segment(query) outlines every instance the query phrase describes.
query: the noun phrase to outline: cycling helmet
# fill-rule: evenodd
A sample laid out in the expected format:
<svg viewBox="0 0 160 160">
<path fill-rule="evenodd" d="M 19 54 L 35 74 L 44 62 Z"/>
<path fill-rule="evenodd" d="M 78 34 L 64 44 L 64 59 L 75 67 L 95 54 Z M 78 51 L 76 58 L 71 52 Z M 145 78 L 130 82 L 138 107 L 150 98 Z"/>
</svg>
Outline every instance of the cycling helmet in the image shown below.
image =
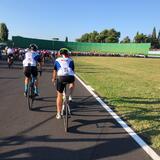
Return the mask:
<svg viewBox="0 0 160 160">
<path fill-rule="evenodd" d="M 66 48 L 61 48 L 59 51 L 60 55 L 68 55 L 70 53 L 68 49 Z"/>
<path fill-rule="evenodd" d="M 30 44 L 29 46 L 29 50 L 30 49 L 34 51 L 37 51 L 38 48 L 36 44 Z"/>
</svg>

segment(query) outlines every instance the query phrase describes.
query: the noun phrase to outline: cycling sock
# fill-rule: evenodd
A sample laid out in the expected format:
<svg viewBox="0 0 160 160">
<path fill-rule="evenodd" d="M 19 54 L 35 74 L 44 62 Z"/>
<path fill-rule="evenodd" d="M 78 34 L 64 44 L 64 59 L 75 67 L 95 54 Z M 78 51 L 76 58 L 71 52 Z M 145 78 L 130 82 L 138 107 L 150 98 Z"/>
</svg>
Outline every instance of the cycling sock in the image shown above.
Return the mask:
<svg viewBox="0 0 160 160">
<path fill-rule="evenodd" d="M 25 92 L 29 91 L 28 90 L 28 85 L 26 83 L 24 88 Z"/>
<path fill-rule="evenodd" d="M 38 94 L 39 92 L 38 88 L 36 86 L 35 88 L 35 93 Z"/>
</svg>

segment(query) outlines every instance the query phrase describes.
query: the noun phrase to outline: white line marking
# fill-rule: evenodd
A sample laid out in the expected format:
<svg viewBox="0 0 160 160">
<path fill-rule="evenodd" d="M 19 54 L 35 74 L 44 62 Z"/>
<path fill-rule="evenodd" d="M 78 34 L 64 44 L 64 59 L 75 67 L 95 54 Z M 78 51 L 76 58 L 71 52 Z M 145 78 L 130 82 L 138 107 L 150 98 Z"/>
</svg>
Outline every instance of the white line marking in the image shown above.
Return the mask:
<svg viewBox="0 0 160 160">
<path fill-rule="evenodd" d="M 136 135 L 138 134 L 134 132 L 120 117 L 106 104 L 97 96 L 99 95 L 96 95 L 90 87 L 88 87 L 76 74 L 76 77 L 79 81 L 95 98 L 109 113 L 123 128 L 132 138 L 136 141 L 149 156 L 154 160 L 160 160 L 160 156 L 149 146 L 139 137 L 141 136 Z"/>
</svg>

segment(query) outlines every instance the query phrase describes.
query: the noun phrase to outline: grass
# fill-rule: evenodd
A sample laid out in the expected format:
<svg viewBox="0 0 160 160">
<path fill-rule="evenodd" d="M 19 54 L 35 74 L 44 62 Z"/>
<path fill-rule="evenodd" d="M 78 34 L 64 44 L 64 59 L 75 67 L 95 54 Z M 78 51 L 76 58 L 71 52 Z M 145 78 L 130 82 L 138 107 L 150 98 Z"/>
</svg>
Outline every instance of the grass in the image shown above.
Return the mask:
<svg viewBox="0 0 160 160">
<path fill-rule="evenodd" d="M 135 129 L 137 133 L 143 136 L 150 146 L 160 151 L 160 59 L 140 58 L 114 57 L 74 57 L 76 67 L 76 71 L 81 78 L 88 84 L 92 86 L 100 96 L 104 98 L 111 107 Z"/>
</svg>

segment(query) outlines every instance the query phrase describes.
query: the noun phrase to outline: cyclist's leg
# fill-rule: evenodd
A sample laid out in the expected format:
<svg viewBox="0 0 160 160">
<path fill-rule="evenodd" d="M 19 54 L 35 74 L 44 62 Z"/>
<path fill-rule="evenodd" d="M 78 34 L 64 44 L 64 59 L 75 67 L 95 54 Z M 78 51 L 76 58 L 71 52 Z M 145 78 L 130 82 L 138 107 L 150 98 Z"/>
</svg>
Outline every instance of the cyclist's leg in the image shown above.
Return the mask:
<svg viewBox="0 0 160 160">
<path fill-rule="evenodd" d="M 28 88 L 28 86 L 31 74 L 29 67 L 24 67 L 24 73 L 25 77 L 24 84 L 24 95 L 27 96 Z"/>
<path fill-rule="evenodd" d="M 62 101 L 63 96 L 63 92 L 65 85 L 61 82 L 63 82 L 62 79 L 57 79 L 57 86 L 56 84 L 57 92 L 57 97 L 56 101 L 57 107 L 57 114 L 56 118 L 59 119 L 61 118 L 62 105 L 63 99 Z"/>
<path fill-rule="evenodd" d="M 69 101 L 72 101 L 72 95 L 74 88 L 74 83 L 75 82 L 69 84 Z"/>
<path fill-rule="evenodd" d="M 33 77 L 33 81 L 35 86 L 35 91 L 34 89 L 35 95 L 39 96 L 37 95 L 39 95 L 38 84 L 38 79 L 37 75 L 38 77 L 38 72 L 37 67 L 33 67 L 32 66 L 31 71 Z"/>
<path fill-rule="evenodd" d="M 7 55 L 7 63 L 9 63 L 10 55 Z"/>
<path fill-rule="evenodd" d="M 62 107 L 62 101 L 63 93 L 62 93 L 58 91 L 57 92 L 57 113 L 61 113 Z"/>
<path fill-rule="evenodd" d="M 75 79 L 75 78 L 71 76 L 70 79 L 71 84 L 70 82 L 69 85 L 69 101 L 72 101 L 72 94 L 74 90 L 75 86 L 75 81 L 74 83 Z"/>
</svg>

